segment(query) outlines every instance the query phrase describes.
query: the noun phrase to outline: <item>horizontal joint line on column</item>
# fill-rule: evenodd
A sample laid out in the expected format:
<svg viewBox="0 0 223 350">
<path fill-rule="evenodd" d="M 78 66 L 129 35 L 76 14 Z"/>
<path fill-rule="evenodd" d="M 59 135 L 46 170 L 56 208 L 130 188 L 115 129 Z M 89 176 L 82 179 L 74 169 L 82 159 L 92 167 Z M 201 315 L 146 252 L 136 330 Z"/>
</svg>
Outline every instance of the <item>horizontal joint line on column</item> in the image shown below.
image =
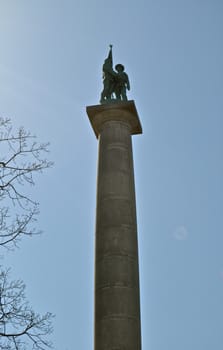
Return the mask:
<svg viewBox="0 0 223 350">
<path fill-rule="evenodd" d="M 121 223 L 120 225 L 114 224 L 109 224 L 109 228 L 117 228 L 117 229 L 121 227 L 124 228 L 131 229 L 132 230 L 133 225 L 131 224 Z M 135 232 L 137 231 L 136 229 Z"/>
<path fill-rule="evenodd" d="M 101 320 L 97 319 L 96 318 L 96 322 L 102 322 L 100 321 L 111 319 L 111 320 L 114 319 L 112 320 L 119 319 L 123 320 L 126 319 L 133 320 L 139 322 L 140 322 L 140 321 L 139 317 L 135 316 L 124 315 L 120 315 L 116 314 L 117 315 L 108 315 L 101 318 L 99 319 Z"/>
<path fill-rule="evenodd" d="M 96 234 L 97 236 L 97 232 L 110 229 L 115 228 L 119 229 L 122 228 L 122 224 L 120 222 L 120 225 L 115 224 L 114 226 L 109 223 L 105 224 L 107 223 L 102 223 L 98 224 L 98 225 L 96 229 Z M 128 229 L 131 229 L 132 233 L 133 234 L 137 233 L 137 231 L 136 224 L 134 223 L 130 224 L 127 224 L 131 227 Z"/>
<path fill-rule="evenodd" d="M 124 258 L 123 257 L 133 260 L 137 260 L 137 256 L 136 254 L 134 255 L 130 254 L 132 255 L 125 253 L 109 253 L 107 254 L 103 254 L 103 256 L 99 258 L 96 259 L 96 263 L 97 262 L 101 261 L 107 258 L 114 257 L 120 257 Z"/>
<path fill-rule="evenodd" d="M 110 149 L 108 150 L 115 149 L 119 149 L 126 150 L 128 151 L 129 149 L 130 148 L 123 143 L 111 143 L 104 149 Z"/>
<path fill-rule="evenodd" d="M 109 127 L 109 123 L 111 126 L 112 124 L 115 125 L 120 124 L 126 127 L 131 131 L 131 125 L 130 125 L 128 120 L 126 121 L 123 120 L 122 118 L 123 118 L 121 114 L 118 118 L 110 119 L 111 120 L 106 120 L 103 124 L 102 131 L 104 128 L 105 127 Z"/>
<path fill-rule="evenodd" d="M 131 171 L 131 170 L 123 168 L 121 170 L 120 168 L 118 169 L 112 170 L 108 172 L 103 174 L 103 176 L 109 175 L 110 176 L 114 174 L 115 175 L 120 174 L 129 175 L 127 176 L 132 176 Z"/>
<path fill-rule="evenodd" d="M 127 201 L 132 202 L 132 197 L 130 196 L 125 196 L 115 195 L 111 193 L 108 194 L 103 196 L 104 197 L 100 199 L 101 202 L 112 199 L 124 200 Z"/>
<path fill-rule="evenodd" d="M 109 289 L 129 289 L 134 290 L 132 289 L 137 289 L 140 287 L 137 285 L 133 285 L 127 284 L 129 285 L 119 284 L 105 284 L 101 286 L 97 286 L 95 289 L 96 291 L 100 290 Z"/>
</svg>

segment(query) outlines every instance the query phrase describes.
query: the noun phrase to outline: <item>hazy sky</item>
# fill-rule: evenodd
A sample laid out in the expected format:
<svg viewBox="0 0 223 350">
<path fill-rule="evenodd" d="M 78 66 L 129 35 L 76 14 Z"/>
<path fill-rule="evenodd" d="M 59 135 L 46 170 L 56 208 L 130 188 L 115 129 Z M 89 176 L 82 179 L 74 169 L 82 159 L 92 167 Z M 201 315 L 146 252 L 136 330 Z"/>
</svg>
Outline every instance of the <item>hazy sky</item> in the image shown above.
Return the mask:
<svg viewBox="0 0 223 350">
<path fill-rule="evenodd" d="M 94 240 L 97 158 L 97 143 L 84 107 L 99 103 L 102 81 L 101 68 L 111 42 L 114 46 L 113 55 L 114 63 L 123 63 L 129 76 L 132 88 L 128 99 L 134 99 L 143 127 L 143 135 L 133 136 L 139 244 L 142 329 L 143 350 L 221 350 L 223 342 L 223 160 L 223 70 L 222 66 L 223 0 L 140 0 L 136 1 L 68 0 L 0 0 L 0 115 L 10 117 L 16 127 L 21 125 L 38 135 L 39 141 L 51 141 L 51 151 L 49 158 L 55 162 L 55 167 L 37 178 L 36 188 L 25 190 L 41 203 L 38 225 L 44 232 L 41 236 L 23 240 L 19 249 L 4 256 L 0 263 L 12 267 L 12 277 L 23 279 L 27 285 L 27 295 L 35 310 L 41 312 L 50 311 L 56 314 L 53 338 L 57 350 L 93 349 L 93 292 Z"/>
</svg>

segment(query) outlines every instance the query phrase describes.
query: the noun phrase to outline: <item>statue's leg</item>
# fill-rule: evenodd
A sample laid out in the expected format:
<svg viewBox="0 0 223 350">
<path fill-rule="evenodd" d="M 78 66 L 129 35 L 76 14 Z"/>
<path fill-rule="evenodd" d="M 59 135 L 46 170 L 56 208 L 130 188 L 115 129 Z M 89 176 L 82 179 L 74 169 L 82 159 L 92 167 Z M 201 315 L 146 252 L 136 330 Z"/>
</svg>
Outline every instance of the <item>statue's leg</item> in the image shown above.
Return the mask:
<svg viewBox="0 0 223 350">
<path fill-rule="evenodd" d="M 121 96 L 123 101 L 127 101 L 126 89 L 124 86 L 121 91 Z"/>
<path fill-rule="evenodd" d="M 114 92 L 117 100 L 121 100 L 121 89 L 117 86 L 115 87 L 114 88 Z"/>
<path fill-rule="evenodd" d="M 112 99 L 114 91 L 114 82 L 112 81 L 110 81 L 109 88 L 109 99 Z"/>
<path fill-rule="evenodd" d="M 106 100 L 107 99 L 109 99 L 109 83 L 108 79 L 105 79 L 103 83 L 104 83 L 104 88 L 101 94 L 101 98 L 100 102 L 102 102 Z"/>
<path fill-rule="evenodd" d="M 105 90 L 104 88 L 101 94 L 101 97 L 100 102 L 103 102 L 105 99 Z"/>
</svg>

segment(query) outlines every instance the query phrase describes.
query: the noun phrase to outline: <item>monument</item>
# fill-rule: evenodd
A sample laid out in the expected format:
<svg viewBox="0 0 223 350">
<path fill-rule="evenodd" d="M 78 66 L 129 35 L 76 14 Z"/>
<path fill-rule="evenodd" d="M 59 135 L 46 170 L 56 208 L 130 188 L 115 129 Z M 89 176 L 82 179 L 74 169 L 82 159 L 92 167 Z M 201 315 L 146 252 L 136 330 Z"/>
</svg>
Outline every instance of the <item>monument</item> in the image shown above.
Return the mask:
<svg viewBox="0 0 223 350">
<path fill-rule="evenodd" d="M 94 132 L 99 141 L 96 222 L 95 249 L 95 295 L 94 318 L 94 350 L 141 350 L 141 345 L 139 276 L 138 253 L 136 209 L 133 160 L 131 135 L 142 134 L 142 129 L 134 101 L 127 101 L 126 89 L 130 89 L 129 79 L 122 64 L 116 65 L 113 71 L 112 45 L 103 66 L 103 79 L 104 87 L 101 94 L 100 105 L 88 106 L 87 113 Z"/>
</svg>

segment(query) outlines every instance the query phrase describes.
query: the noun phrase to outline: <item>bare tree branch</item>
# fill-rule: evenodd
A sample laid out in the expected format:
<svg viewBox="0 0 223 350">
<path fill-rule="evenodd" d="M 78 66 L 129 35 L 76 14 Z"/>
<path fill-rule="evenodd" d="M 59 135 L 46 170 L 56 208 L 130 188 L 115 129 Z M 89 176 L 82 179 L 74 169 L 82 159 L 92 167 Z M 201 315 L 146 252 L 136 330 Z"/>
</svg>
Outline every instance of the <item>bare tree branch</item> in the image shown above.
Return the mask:
<svg viewBox="0 0 223 350">
<path fill-rule="evenodd" d="M 38 233 L 32 226 L 36 220 L 38 212 L 38 204 L 29 197 L 24 191 L 24 184 L 34 185 L 34 175 L 52 166 L 52 163 L 42 156 L 48 152 L 49 143 L 40 143 L 36 142 L 36 137 L 22 128 L 15 132 L 13 130 L 10 119 L 6 118 L 0 118 L 0 199 L 1 203 L 0 214 L 0 246 L 11 249 L 17 245 L 21 237 L 25 235 L 32 235 Z"/>
<path fill-rule="evenodd" d="M 24 192 L 24 185 L 34 185 L 34 175 L 52 166 L 52 163 L 43 157 L 44 153 L 48 152 L 48 144 L 40 144 L 36 142 L 35 137 L 21 127 L 16 133 L 13 130 L 10 119 L 6 119 L 0 118 L 0 199 L 1 203 L 0 210 L 0 247 L 10 249 L 16 247 L 18 243 L 23 236 L 29 236 L 39 233 L 34 226 L 39 211 L 38 204 Z M 53 344 L 46 338 L 52 331 L 51 323 L 53 315 L 50 312 L 43 315 L 36 314 L 28 304 L 25 297 L 25 285 L 21 280 L 13 281 L 9 281 L 9 270 L 4 270 L 0 265 L 0 350 L 24 350 L 28 349 L 39 350 L 45 350 Z"/>
<path fill-rule="evenodd" d="M 5 271 L 3 269 L 0 273 L 0 348 L 6 350 L 22 350 L 26 349 L 45 350 L 52 347 L 52 343 L 47 340 L 47 336 L 52 332 L 52 328 L 51 323 L 53 316 L 51 313 L 47 313 L 41 316 L 33 311 L 28 304 L 25 297 L 25 284 L 20 280 L 8 282 L 9 270 Z"/>
</svg>

